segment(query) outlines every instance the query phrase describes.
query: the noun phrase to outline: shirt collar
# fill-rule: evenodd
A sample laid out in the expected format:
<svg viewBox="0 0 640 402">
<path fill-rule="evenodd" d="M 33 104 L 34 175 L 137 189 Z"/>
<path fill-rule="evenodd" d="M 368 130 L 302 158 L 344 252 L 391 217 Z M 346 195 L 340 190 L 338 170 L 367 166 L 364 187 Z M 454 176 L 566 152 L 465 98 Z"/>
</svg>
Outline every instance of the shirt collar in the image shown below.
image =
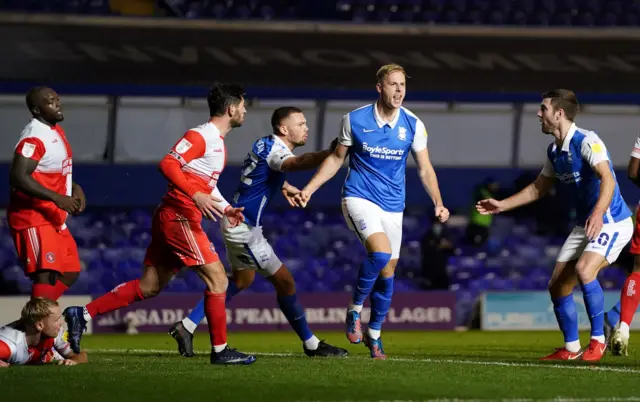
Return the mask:
<svg viewBox="0 0 640 402">
<path fill-rule="evenodd" d="M 377 101 L 374 105 L 373 110 L 375 119 L 378 126 L 380 128 L 384 127 L 387 124 L 393 129 L 396 125 L 399 119 L 400 113 L 400 109 L 397 110 L 395 115 L 393 119 L 387 123 L 379 115 L 377 109 L 378 102 Z"/>
<path fill-rule="evenodd" d="M 569 152 L 570 148 L 570 144 L 573 137 L 575 133 L 577 128 L 575 123 L 572 123 L 565 138 L 564 138 L 562 146 L 561 151 L 565 152 Z M 553 151 L 557 150 L 557 145 L 554 141 Z"/>
<path fill-rule="evenodd" d="M 32 118 L 32 121 L 37 124 L 39 125 L 55 131 L 57 128 L 57 124 L 52 126 L 49 125 L 44 123 L 39 120 L 35 118 Z"/>
</svg>

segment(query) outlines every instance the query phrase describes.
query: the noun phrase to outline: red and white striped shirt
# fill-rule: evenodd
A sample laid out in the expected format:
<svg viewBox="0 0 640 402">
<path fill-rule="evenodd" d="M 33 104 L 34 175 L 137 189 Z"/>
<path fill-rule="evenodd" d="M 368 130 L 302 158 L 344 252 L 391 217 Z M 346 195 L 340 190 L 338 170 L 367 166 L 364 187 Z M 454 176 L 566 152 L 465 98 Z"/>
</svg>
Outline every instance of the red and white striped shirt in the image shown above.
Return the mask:
<svg viewBox="0 0 640 402">
<path fill-rule="evenodd" d="M 167 206 L 177 213 L 189 220 L 200 222 L 202 215 L 191 198 L 197 192 L 209 193 L 220 198 L 219 193 L 216 188 L 220 176 L 226 164 L 226 148 L 220 132 L 213 123 L 209 122 L 187 131 L 184 135 L 173 147 L 161 162 L 160 167 L 164 174 L 168 176 L 170 181 L 169 190 L 163 198 L 160 207 Z M 186 178 L 186 182 L 182 181 L 179 176 L 171 175 L 172 170 L 180 168 Z"/>
<path fill-rule="evenodd" d="M 70 196 L 72 192 L 72 151 L 62 128 L 58 124 L 52 127 L 41 122 L 36 119 L 32 119 L 23 130 L 15 150 L 15 154 L 37 161 L 38 165 L 31 176 L 44 187 L 57 193 Z M 58 208 L 54 202 L 39 199 L 23 193 L 16 189 L 12 189 L 8 210 L 8 220 L 10 227 L 15 231 L 48 224 L 64 228 L 67 215 L 65 211 Z"/>
</svg>

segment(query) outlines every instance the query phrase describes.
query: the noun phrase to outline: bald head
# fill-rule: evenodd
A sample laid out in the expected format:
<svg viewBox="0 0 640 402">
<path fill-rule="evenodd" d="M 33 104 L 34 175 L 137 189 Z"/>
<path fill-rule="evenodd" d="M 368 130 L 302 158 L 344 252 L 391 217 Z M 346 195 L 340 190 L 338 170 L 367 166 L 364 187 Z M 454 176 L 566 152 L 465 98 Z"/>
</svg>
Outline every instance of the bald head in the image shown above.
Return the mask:
<svg viewBox="0 0 640 402">
<path fill-rule="evenodd" d="M 30 89 L 26 96 L 26 104 L 33 117 L 47 124 L 54 125 L 59 122 L 63 121 L 64 117 L 58 94 L 52 89 L 48 87 L 41 86 Z"/>
</svg>

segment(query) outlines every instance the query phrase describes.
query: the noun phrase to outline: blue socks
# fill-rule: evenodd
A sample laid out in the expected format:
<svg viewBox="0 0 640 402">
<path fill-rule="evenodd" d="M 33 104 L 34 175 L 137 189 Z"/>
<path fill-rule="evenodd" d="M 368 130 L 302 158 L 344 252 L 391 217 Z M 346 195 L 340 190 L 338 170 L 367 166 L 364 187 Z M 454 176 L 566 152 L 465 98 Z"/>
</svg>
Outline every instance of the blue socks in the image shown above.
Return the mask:
<svg viewBox="0 0 640 402">
<path fill-rule="evenodd" d="M 600 284 L 597 279 L 589 283 L 585 284 L 581 284 L 586 310 L 590 320 L 591 326 L 591 337 L 604 336 L 604 294 Z"/>
<path fill-rule="evenodd" d="M 611 327 L 615 327 L 618 323 L 620 319 L 620 312 L 621 304 L 620 300 L 619 300 L 616 305 L 611 308 L 612 309 L 608 311 L 607 315 L 607 319 L 608 323 Z"/>
<path fill-rule="evenodd" d="M 560 328 L 564 336 L 565 343 L 573 342 L 579 340 L 578 323 L 578 317 L 575 302 L 571 293 L 570 295 L 556 299 L 552 299 L 554 307 L 554 312 Z"/>
<path fill-rule="evenodd" d="M 371 292 L 381 270 L 384 268 L 391 258 L 391 254 L 379 252 L 368 253 L 368 258 L 362 264 L 358 273 L 358 282 L 353 294 L 353 304 L 357 306 L 363 305 L 365 299 Z"/>
<path fill-rule="evenodd" d="M 204 304 L 204 298 L 201 298 L 197 304 L 191 311 L 187 317 L 188 321 L 183 320 L 183 326 L 192 334 L 195 330 L 195 329 L 204 318 L 205 317 Z M 226 303 L 234 296 L 240 292 L 240 291 L 232 280 L 230 279 L 226 294 Z"/>
<path fill-rule="evenodd" d="M 305 312 L 300 303 L 298 302 L 296 294 L 285 296 L 278 296 L 278 302 L 281 310 L 284 314 L 291 326 L 299 337 L 302 342 L 306 341 L 312 338 L 313 334 L 309 328 L 306 318 Z"/>
<path fill-rule="evenodd" d="M 379 277 L 377 279 L 370 299 L 371 303 L 371 311 L 369 323 L 369 328 L 375 330 L 380 330 L 383 322 L 390 308 L 393 294 L 394 276 L 387 278 Z"/>
</svg>

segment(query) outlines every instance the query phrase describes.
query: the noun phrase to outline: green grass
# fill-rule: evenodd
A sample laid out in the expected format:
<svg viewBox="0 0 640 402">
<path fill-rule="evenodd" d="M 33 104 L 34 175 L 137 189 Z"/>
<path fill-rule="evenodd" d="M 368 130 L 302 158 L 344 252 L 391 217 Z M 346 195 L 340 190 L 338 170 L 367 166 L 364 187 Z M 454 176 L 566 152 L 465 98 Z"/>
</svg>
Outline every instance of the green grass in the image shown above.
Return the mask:
<svg viewBox="0 0 640 402">
<path fill-rule="evenodd" d="M 606 356 L 598 365 L 580 362 L 548 363 L 537 360 L 563 343 L 558 332 L 408 332 L 382 333 L 386 351 L 390 358 L 387 362 L 368 359 L 367 349 L 361 345 L 350 345 L 341 333 L 320 333 L 328 342 L 348 348 L 350 356 L 343 359 L 311 359 L 303 356 L 300 342 L 290 332 L 229 334 L 230 346 L 260 354 L 257 362 L 251 366 L 223 367 L 209 365 L 208 334 L 198 331 L 196 338 L 197 357 L 188 359 L 178 355 L 172 338 L 167 335 L 96 335 L 83 337 L 83 345 L 90 353 L 90 364 L 72 367 L 34 366 L 13 367 L 0 371 L 0 384 L 3 401 L 63 400 L 67 402 L 120 401 L 261 401 L 427 400 L 436 399 L 523 399 L 528 400 L 564 398 L 583 400 L 640 400 L 640 345 L 633 342 L 640 334 L 633 334 L 629 357 Z M 582 334 L 583 344 L 588 338 L 588 334 Z"/>
</svg>

